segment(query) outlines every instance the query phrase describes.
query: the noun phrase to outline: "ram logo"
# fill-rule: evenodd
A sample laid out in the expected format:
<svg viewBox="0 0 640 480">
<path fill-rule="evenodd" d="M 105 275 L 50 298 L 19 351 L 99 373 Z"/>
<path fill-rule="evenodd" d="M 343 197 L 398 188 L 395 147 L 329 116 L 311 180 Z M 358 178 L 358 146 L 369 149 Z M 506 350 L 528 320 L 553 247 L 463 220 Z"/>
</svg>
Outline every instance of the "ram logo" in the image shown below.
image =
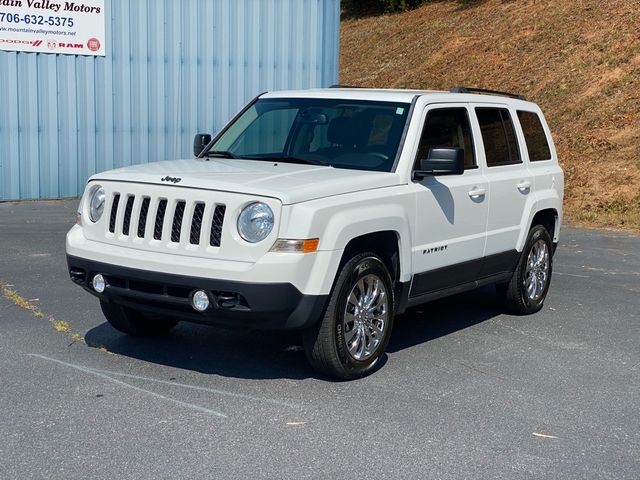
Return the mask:
<svg viewBox="0 0 640 480">
<path fill-rule="evenodd" d="M 178 183 L 183 179 L 175 177 L 166 176 L 162 178 L 161 177 L 161 181 L 174 183 L 174 184 Z"/>
</svg>

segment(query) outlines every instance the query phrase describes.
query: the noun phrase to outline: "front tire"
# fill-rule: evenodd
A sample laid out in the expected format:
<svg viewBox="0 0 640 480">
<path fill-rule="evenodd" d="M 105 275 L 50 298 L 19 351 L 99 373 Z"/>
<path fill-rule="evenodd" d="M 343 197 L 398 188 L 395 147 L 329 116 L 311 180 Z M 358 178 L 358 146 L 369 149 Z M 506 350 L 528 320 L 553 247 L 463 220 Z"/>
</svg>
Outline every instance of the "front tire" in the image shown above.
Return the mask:
<svg viewBox="0 0 640 480">
<path fill-rule="evenodd" d="M 542 308 L 550 285 L 552 270 L 552 240 L 546 228 L 541 225 L 535 225 L 530 231 L 519 263 L 510 281 L 506 283 L 497 285 L 498 294 L 504 299 L 505 307 L 513 313 L 522 315 L 535 313 Z"/>
<path fill-rule="evenodd" d="M 100 302 L 101 308 L 105 317 L 110 324 L 119 331 L 134 336 L 156 336 L 168 333 L 178 322 L 169 318 L 145 314 L 141 312 L 113 303 L 106 302 L 101 300 Z"/>
<path fill-rule="evenodd" d="M 324 317 L 313 327 L 305 332 L 303 340 L 306 355 L 313 368 L 322 373 L 345 380 L 358 378 L 371 373 L 375 369 L 384 353 L 392 331 L 394 303 L 392 281 L 386 266 L 378 256 L 372 253 L 361 253 L 351 258 L 342 268 L 331 293 Z"/>
</svg>

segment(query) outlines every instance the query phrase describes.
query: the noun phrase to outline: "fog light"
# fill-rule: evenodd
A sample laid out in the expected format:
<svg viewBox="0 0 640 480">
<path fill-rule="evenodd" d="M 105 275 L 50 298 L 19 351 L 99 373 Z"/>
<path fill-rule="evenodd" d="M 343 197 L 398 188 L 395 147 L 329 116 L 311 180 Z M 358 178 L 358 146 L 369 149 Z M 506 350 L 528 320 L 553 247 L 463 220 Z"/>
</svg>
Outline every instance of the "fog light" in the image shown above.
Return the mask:
<svg viewBox="0 0 640 480">
<path fill-rule="evenodd" d="M 92 283 L 94 290 L 99 293 L 103 293 L 105 289 L 106 285 L 106 283 L 104 277 L 100 274 L 96 274 L 93 278 Z"/>
<path fill-rule="evenodd" d="M 210 304 L 209 298 L 206 292 L 202 290 L 198 290 L 193 294 L 192 299 L 192 304 L 193 308 L 197 311 L 202 312 L 208 309 Z"/>
</svg>

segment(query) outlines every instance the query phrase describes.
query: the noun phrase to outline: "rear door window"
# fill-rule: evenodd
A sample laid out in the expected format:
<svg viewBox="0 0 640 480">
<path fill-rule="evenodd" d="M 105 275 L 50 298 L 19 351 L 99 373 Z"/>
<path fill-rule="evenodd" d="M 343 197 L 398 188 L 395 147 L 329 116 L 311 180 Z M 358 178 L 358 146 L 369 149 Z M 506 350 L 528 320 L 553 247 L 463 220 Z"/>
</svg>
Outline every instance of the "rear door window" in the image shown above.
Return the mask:
<svg viewBox="0 0 640 480">
<path fill-rule="evenodd" d="M 518 145 L 512 120 L 508 109 L 504 108 L 478 107 L 476 111 L 482 135 L 487 163 L 489 167 L 522 163 Z"/>
<path fill-rule="evenodd" d="M 540 161 L 551 160 L 551 153 L 548 141 L 541 121 L 537 113 L 525 111 L 518 111 L 517 113 L 524 135 L 530 161 Z"/>
</svg>

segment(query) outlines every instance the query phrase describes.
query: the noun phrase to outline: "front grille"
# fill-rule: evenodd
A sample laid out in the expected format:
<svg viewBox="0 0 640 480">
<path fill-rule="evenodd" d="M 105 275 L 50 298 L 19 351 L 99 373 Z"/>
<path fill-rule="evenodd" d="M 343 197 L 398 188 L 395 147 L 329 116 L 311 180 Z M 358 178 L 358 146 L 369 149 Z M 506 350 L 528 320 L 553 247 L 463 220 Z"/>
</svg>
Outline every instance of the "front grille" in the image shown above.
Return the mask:
<svg viewBox="0 0 640 480">
<path fill-rule="evenodd" d="M 171 241 L 175 243 L 179 243 L 180 239 L 181 229 L 184 212 L 186 201 L 179 201 L 176 206 L 172 225 L 171 236 Z"/>
<path fill-rule="evenodd" d="M 150 197 L 144 197 L 141 207 L 138 223 L 138 227 L 137 236 L 140 238 L 144 238 L 148 213 L 150 201 Z"/>
<path fill-rule="evenodd" d="M 112 206 L 110 214 L 109 231 L 112 233 L 116 232 L 115 231 L 115 226 L 117 215 L 118 206 L 119 204 L 120 194 L 115 194 L 113 200 Z"/>
<path fill-rule="evenodd" d="M 123 227 L 122 231 L 123 235 L 129 235 L 131 216 L 134 200 L 134 196 L 128 196 L 124 214 Z"/>
<path fill-rule="evenodd" d="M 200 242 L 200 236 L 203 218 L 205 207 L 205 203 L 197 203 L 194 209 L 191 225 L 190 240 L 190 244 L 194 245 L 198 245 Z"/>
<path fill-rule="evenodd" d="M 210 245 L 215 247 L 219 247 L 221 243 L 222 229 L 226 209 L 226 205 L 218 205 L 215 210 L 211 227 L 210 240 Z"/>
<path fill-rule="evenodd" d="M 203 227 L 209 234 L 209 239 L 204 235 L 204 242 L 214 247 L 220 247 L 226 207 L 224 204 L 210 203 L 199 201 L 172 200 L 165 198 L 160 198 L 154 203 L 153 199 L 147 195 L 139 196 L 128 194 L 114 193 L 112 201 L 108 228 L 109 232 L 114 233 L 118 224 L 118 232 L 122 231 L 123 236 L 135 236 L 141 239 L 145 239 L 147 234 L 147 226 L 150 222 L 153 226 L 150 236 L 155 240 L 161 240 L 174 243 L 180 243 L 181 239 L 191 245 L 200 245 Z M 210 226 L 202 227 L 207 219 L 211 222 Z M 123 208 L 119 208 L 119 203 L 123 203 Z M 152 203 L 157 206 L 152 208 Z M 165 230 L 167 235 L 163 237 Z"/>
<path fill-rule="evenodd" d="M 154 240 L 161 240 L 165 213 L 167 204 L 167 199 L 162 199 L 159 203 L 156 215 L 154 230 Z"/>
</svg>

